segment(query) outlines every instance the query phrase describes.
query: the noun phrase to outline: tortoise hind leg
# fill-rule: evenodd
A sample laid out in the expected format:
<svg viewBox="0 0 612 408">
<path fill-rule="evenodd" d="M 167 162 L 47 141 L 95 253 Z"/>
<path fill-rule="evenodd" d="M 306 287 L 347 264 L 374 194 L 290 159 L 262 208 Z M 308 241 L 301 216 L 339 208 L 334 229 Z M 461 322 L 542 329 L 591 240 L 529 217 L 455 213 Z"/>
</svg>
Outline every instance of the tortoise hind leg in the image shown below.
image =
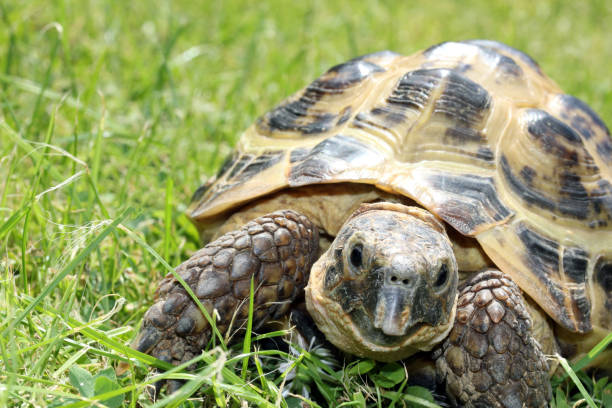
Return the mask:
<svg viewBox="0 0 612 408">
<path fill-rule="evenodd" d="M 487 270 L 479 273 L 466 283 L 460 291 L 454 327 L 442 346 L 434 352 L 438 374 L 445 381 L 448 395 L 462 406 L 475 407 L 515 408 L 528 407 L 546 407 L 552 396 L 549 380 L 548 365 L 539 345 L 531 333 L 531 321 L 519 289 L 508 276 L 497 270 Z"/>
<path fill-rule="evenodd" d="M 254 285 L 253 328 L 260 326 L 270 319 L 279 317 L 287 312 L 294 298 L 300 294 L 307 282 L 310 269 L 318 251 L 318 230 L 306 217 L 290 210 L 285 210 L 272 213 L 249 222 L 237 230 L 228 232 L 198 251 L 189 259 L 176 268 L 176 272 L 190 287 L 210 315 L 216 317 L 216 328 L 227 338 L 234 330 L 243 328 L 248 316 L 251 279 Z M 212 334 L 212 329 L 196 303 L 173 274 L 168 274 L 161 282 L 155 294 L 155 304 L 145 313 L 141 330 L 133 344 L 135 349 L 176 365 L 189 360 L 199 354 L 208 343 Z"/>
</svg>

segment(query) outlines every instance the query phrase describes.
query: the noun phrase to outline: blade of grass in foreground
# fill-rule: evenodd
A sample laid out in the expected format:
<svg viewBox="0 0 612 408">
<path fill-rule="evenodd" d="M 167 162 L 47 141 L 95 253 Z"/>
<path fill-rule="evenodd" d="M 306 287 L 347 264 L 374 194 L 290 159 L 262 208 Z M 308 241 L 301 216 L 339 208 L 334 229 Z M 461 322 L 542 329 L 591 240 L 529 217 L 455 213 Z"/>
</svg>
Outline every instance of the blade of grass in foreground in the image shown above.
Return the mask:
<svg viewBox="0 0 612 408">
<path fill-rule="evenodd" d="M 2 335 L 5 336 L 7 332 L 27 316 L 30 312 L 35 307 L 73 270 L 96 248 L 104 238 L 117 228 L 117 226 L 133 212 L 132 208 L 128 208 L 89 242 L 90 243 L 74 257 L 72 261 L 67 265 L 64 268 L 26 308 L 11 322 L 10 326 L 3 330 Z"/>
<path fill-rule="evenodd" d="M 601 352 L 607 348 L 609 344 L 612 344 L 612 331 L 596 345 L 586 355 L 574 364 L 572 366 L 573 371 L 579 371 L 591 363 Z"/>
<path fill-rule="evenodd" d="M 250 351 L 251 343 L 252 326 L 253 320 L 254 296 L 254 280 L 251 276 L 250 286 L 249 303 L 249 308 L 247 324 L 247 328 L 244 341 L 243 342 L 243 353 L 246 354 Z M 241 376 L 242 380 L 245 380 L 247 375 L 247 369 L 249 357 L 247 355 L 243 360 Z"/>
<path fill-rule="evenodd" d="M 0 239 L 2 239 L 7 233 L 11 231 L 16 224 L 24 217 L 27 211 L 27 207 L 22 207 L 13 213 L 0 227 Z"/>
<path fill-rule="evenodd" d="M 574 371 L 570 366 L 566 359 L 560 356 L 557 357 L 559 361 L 564 370 L 565 370 L 576 386 L 584 399 L 591 408 L 597 408 L 597 406 Z"/>
</svg>

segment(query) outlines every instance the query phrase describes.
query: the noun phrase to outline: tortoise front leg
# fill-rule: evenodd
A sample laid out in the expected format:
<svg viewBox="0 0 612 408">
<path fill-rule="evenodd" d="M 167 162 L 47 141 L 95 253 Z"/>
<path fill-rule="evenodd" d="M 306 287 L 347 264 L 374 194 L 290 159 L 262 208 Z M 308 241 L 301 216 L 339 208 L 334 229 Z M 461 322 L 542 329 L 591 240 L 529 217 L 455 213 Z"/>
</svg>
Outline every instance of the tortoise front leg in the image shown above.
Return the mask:
<svg viewBox="0 0 612 408">
<path fill-rule="evenodd" d="M 531 320 L 519 288 L 508 276 L 497 270 L 488 270 L 479 273 L 466 283 L 460 291 L 454 327 L 441 347 L 434 354 L 438 375 L 446 381 L 446 386 L 449 396 L 462 406 L 473 407 L 519 408 L 524 407 L 545 407 L 553 396 L 549 382 L 548 365 L 539 345 L 531 333 Z"/>
<path fill-rule="evenodd" d="M 318 229 L 306 217 L 290 210 L 276 212 L 255 219 L 236 230 L 226 233 L 197 252 L 189 259 L 176 268 L 176 272 L 190 287 L 210 315 L 216 317 L 216 326 L 222 335 L 230 335 L 229 331 L 243 328 L 248 316 L 251 279 L 254 284 L 254 298 L 253 327 L 259 327 L 271 318 L 278 318 L 288 311 L 293 300 L 302 291 L 308 280 L 309 271 L 318 251 Z M 145 314 L 141 330 L 133 345 L 135 349 L 176 365 L 189 360 L 198 355 L 208 343 L 213 333 L 210 325 L 194 301 L 173 274 L 168 274 L 161 282 L 155 294 L 155 302 Z"/>
</svg>

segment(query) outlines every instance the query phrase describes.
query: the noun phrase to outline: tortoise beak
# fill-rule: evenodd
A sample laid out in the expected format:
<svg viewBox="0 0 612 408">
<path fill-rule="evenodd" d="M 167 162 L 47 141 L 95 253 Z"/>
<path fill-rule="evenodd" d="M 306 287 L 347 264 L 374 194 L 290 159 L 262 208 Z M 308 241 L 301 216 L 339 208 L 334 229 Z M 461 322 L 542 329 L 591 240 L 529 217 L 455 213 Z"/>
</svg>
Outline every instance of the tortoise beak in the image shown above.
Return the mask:
<svg viewBox="0 0 612 408">
<path fill-rule="evenodd" d="M 422 278 L 421 274 L 414 272 L 411 268 L 399 270 L 394 267 L 383 271 L 384 280 L 382 285 L 379 289 L 374 319 L 374 326 L 390 336 L 405 336 L 423 322 L 435 326 L 442 323 L 443 317 L 439 296 L 435 294 L 433 288 Z"/>
<path fill-rule="evenodd" d="M 383 331 L 386 335 L 393 336 L 402 336 L 406 333 L 410 320 L 410 309 L 407 304 L 409 293 L 405 288 L 392 287 L 390 288 L 384 288 L 379 294 L 378 300 L 375 313 L 374 327 Z"/>
</svg>

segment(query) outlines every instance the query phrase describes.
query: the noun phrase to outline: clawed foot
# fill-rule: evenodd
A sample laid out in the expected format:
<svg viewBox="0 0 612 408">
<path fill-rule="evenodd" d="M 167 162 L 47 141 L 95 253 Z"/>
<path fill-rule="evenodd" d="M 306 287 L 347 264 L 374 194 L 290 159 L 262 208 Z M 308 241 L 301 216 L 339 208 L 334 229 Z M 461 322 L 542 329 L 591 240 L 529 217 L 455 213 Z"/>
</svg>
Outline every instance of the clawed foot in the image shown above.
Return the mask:
<svg viewBox="0 0 612 408">
<path fill-rule="evenodd" d="M 302 292 L 318 250 L 318 230 L 306 217 L 290 210 L 276 212 L 256 219 L 237 230 L 227 233 L 198 251 L 188 260 L 176 268 L 176 273 L 187 283 L 202 305 L 213 319 L 217 330 L 223 336 L 244 328 L 249 312 L 249 299 L 252 281 L 254 290 L 253 299 L 253 328 L 259 327 L 267 321 L 284 315 L 289 311 L 292 301 Z M 140 333 L 133 343 L 135 349 L 177 366 L 197 356 L 207 345 L 213 334 L 211 325 L 196 303 L 173 274 L 168 274 L 162 281 L 155 295 L 155 304 L 146 312 Z M 180 387 L 180 381 L 169 381 L 169 392 Z M 157 390 L 164 384 L 157 384 Z"/>
</svg>

